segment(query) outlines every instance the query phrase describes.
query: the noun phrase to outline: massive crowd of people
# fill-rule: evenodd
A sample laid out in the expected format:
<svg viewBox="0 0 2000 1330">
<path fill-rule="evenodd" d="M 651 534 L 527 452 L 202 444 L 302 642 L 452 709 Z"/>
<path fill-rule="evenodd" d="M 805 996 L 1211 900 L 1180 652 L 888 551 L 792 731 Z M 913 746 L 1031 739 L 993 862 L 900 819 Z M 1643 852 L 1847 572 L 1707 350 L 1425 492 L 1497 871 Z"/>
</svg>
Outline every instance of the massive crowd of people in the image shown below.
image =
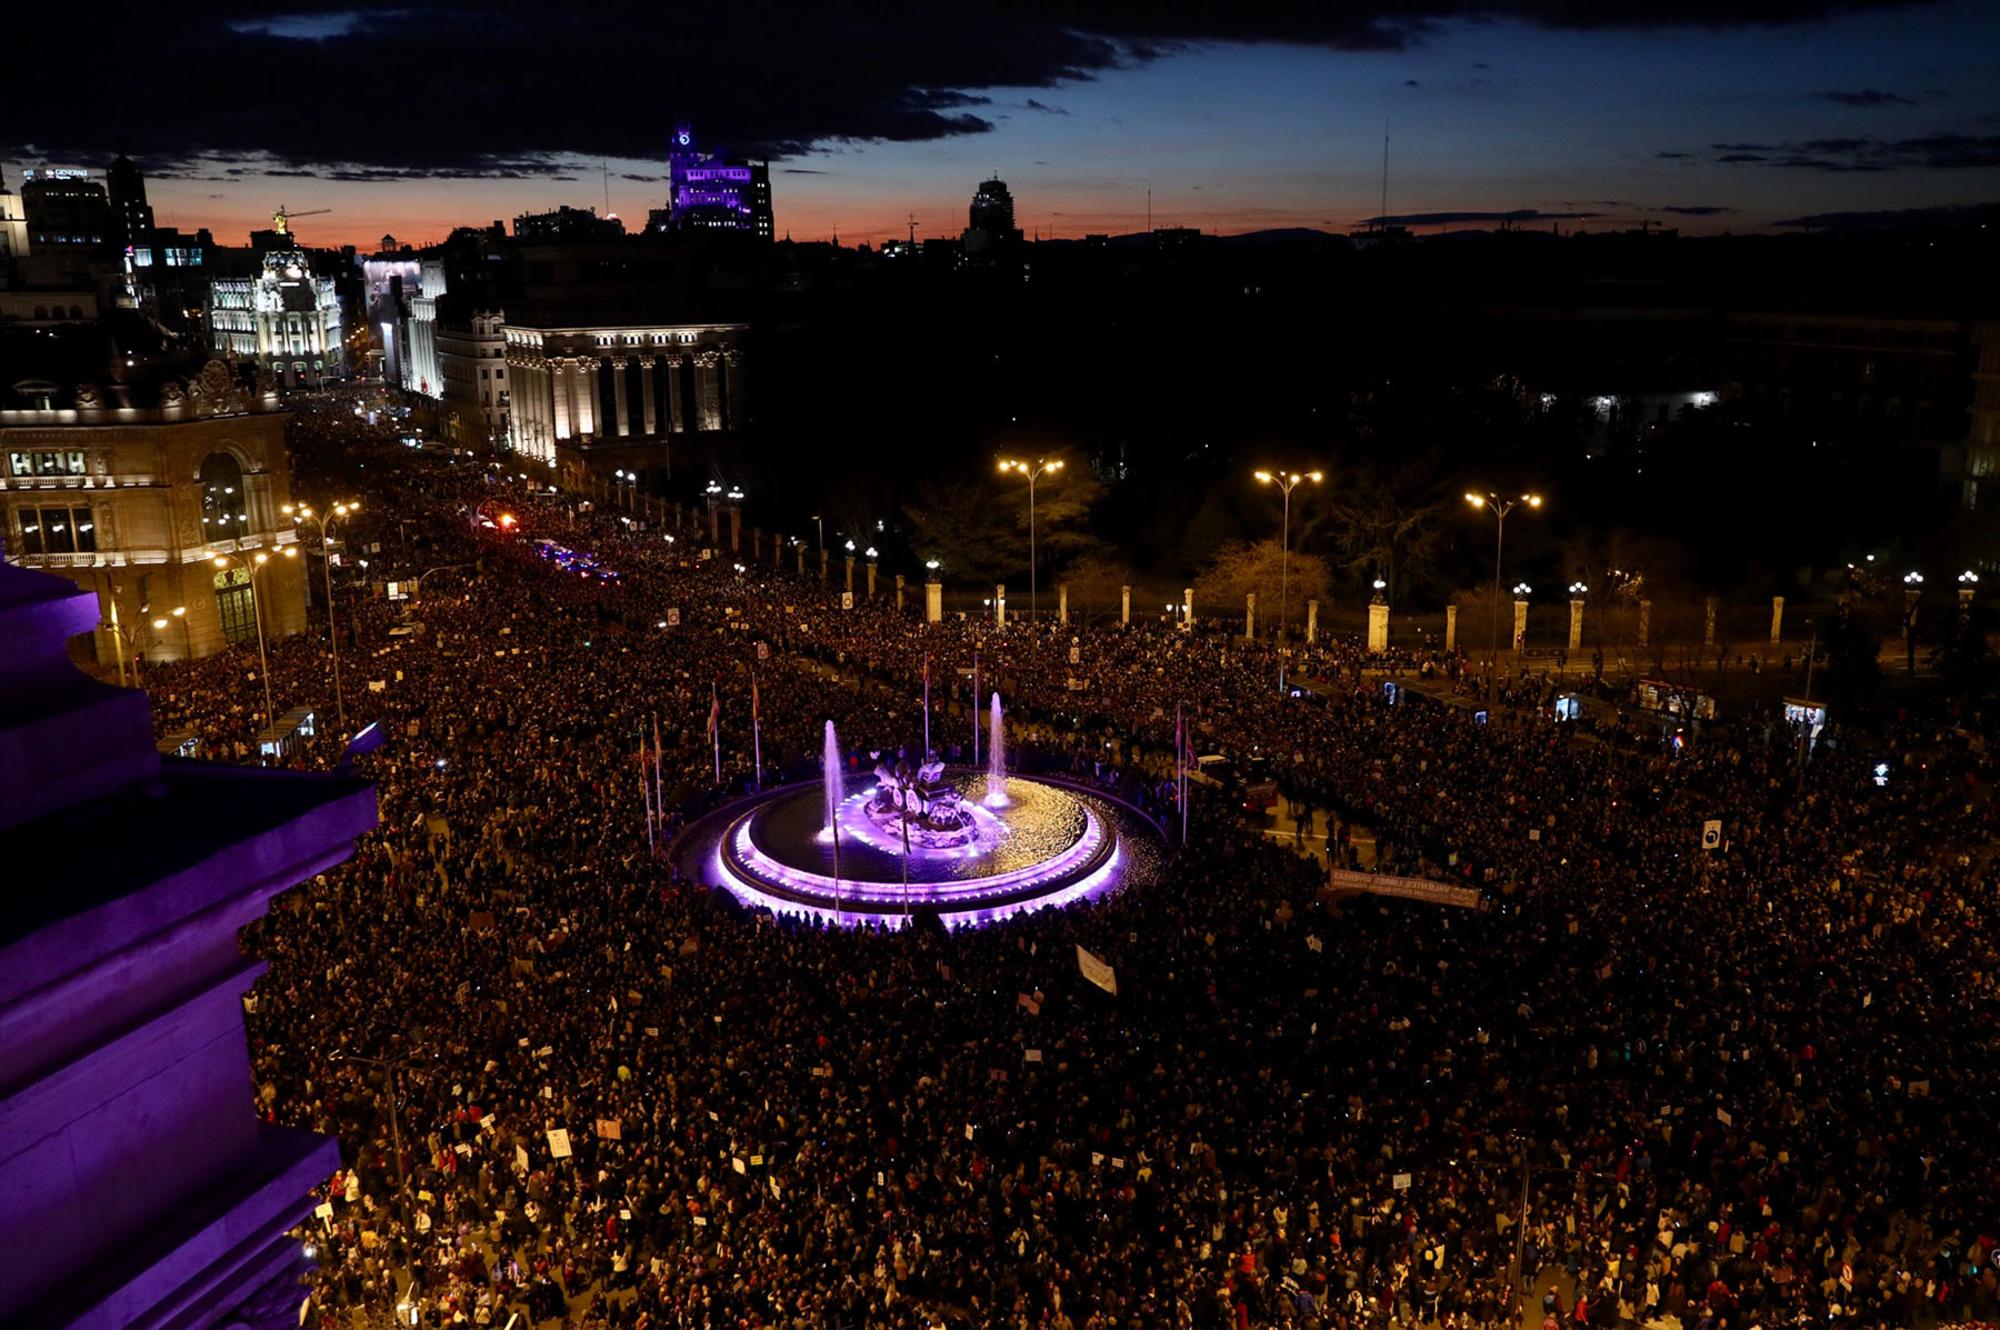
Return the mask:
<svg viewBox="0 0 2000 1330">
<path fill-rule="evenodd" d="M 2000 1067 L 1989 714 L 1966 704 L 1853 729 L 1802 765 L 1793 733 L 1761 719 L 1709 726 L 1684 748 L 1600 741 L 1526 709 L 1492 715 L 1407 692 L 1393 703 L 1354 644 L 1324 641 L 1291 657 L 1283 691 L 1271 646 L 1164 628 L 921 620 L 921 597 L 839 607 L 841 580 L 728 553 L 707 560 L 622 508 L 599 511 L 483 463 L 373 447 L 363 433 L 305 421 L 298 453 L 309 498 L 317 446 L 368 459 L 364 512 L 394 502 L 377 561 L 444 566 L 407 606 L 359 596 L 340 613 L 349 730 L 374 720 L 391 738 L 357 770 L 379 784 L 382 827 L 340 868 L 279 898 L 245 943 L 271 963 L 248 1015 L 261 1113 L 341 1138 L 344 1165 L 310 1227 L 322 1323 L 527 1325 L 1211 1327 L 1673 1323 L 1711 1328 L 1928 1324 L 1994 1316 Z M 813 779 L 825 719 L 859 748 L 917 743 L 928 667 L 940 747 L 966 735 L 972 658 L 1009 706 L 1019 759 L 1093 774 L 1156 806 L 1171 793 L 1176 707 L 1193 720 L 1198 748 L 1265 763 L 1292 799 L 1373 826 L 1395 870 L 1480 887 L 1484 911 L 1327 893 L 1323 867 L 1267 839 L 1223 797 L 1197 799 L 1191 835 L 1156 880 L 1101 901 L 970 930 L 833 930 L 748 912 L 648 853 L 638 751 L 658 720 L 672 829 L 751 779 L 750 672 L 756 669 L 764 779 Z M 199 733 L 207 756 L 248 757 L 262 694 L 244 678 L 255 651 L 148 671 L 160 731 Z M 276 708 L 329 702 L 324 639 L 274 646 Z M 616 581 L 561 571 L 536 540 L 594 551 Z M 1116 967 L 1116 997 L 1078 975 L 1077 944 Z M 325 767 L 340 738 L 326 732 L 287 759 Z M 713 688 L 722 705 L 720 789 L 706 723 Z"/>
</svg>

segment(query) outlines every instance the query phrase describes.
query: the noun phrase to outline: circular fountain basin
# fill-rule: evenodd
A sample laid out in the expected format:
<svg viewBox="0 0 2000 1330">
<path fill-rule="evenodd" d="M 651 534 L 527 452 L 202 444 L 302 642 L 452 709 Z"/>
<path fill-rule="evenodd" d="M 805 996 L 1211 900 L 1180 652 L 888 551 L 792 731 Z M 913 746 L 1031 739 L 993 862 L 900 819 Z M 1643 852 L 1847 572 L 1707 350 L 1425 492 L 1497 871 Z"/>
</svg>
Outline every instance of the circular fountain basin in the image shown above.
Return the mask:
<svg viewBox="0 0 2000 1330">
<path fill-rule="evenodd" d="M 849 924 L 869 922 L 897 926 L 913 913 L 936 911 L 948 926 L 985 923 L 1023 909 L 1055 905 L 1108 892 L 1156 859 L 1157 833 L 1135 810 L 1093 791 L 1049 780 L 1009 776 L 997 807 L 984 771 L 953 771 L 968 827 L 930 840 L 913 825 L 907 853 L 895 813 L 884 815 L 874 785 L 843 798 L 836 821 L 839 836 L 826 835 L 823 787 L 814 782 L 721 810 L 691 827 L 680 854 L 684 870 L 725 887 L 747 904 Z"/>
</svg>

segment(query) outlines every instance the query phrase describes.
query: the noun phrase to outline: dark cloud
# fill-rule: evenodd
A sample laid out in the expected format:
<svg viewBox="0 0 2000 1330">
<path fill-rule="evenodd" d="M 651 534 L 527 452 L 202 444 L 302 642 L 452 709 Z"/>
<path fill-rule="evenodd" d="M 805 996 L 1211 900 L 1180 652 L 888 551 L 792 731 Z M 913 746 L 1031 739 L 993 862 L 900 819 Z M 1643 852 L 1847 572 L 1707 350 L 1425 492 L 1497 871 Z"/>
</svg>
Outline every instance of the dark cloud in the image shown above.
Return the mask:
<svg viewBox="0 0 2000 1330">
<path fill-rule="evenodd" d="M 1025 108 L 1059 116 L 1066 116 L 1070 114 L 1065 108 L 1044 103 L 1034 98 L 1028 98 L 1024 104 Z"/>
<path fill-rule="evenodd" d="M 1505 223 L 1595 219 L 1603 215 L 1593 211 L 1543 212 L 1535 208 L 1509 211 L 1450 211 L 1363 218 L 1361 225 L 1418 227 L 1480 223 Z"/>
<path fill-rule="evenodd" d="M 1410 88 L 1417 88 L 1421 86 L 1418 80 L 1412 79 L 1405 79 L 1403 86 Z"/>
<path fill-rule="evenodd" d="M 1653 210 L 1680 215 L 1699 217 L 1715 216 L 1734 212 L 1735 208 L 1719 205 L 1661 205 Z"/>
<path fill-rule="evenodd" d="M 1696 154 L 1690 152 L 1662 150 L 1655 154 L 1656 158 L 1674 160 L 1686 160 L 1694 158 Z"/>
<path fill-rule="evenodd" d="M 1947 226 L 1956 227 L 1991 223 L 2000 219 L 2000 201 L 1981 204 L 1938 206 L 1891 210 L 1833 212 L 1785 219 L 1774 223 L 1776 227 L 1844 230 Z"/>
<path fill-rule="evenodd" d="M 1778 145 L 1713 144 L 1719 155 L 1712 160 L 1720 164 L 1763 164 L 1785 168 L 1833 173 L 1875 173 L 1913 169 L 1946 171 L 2000 166 L 2000 135 L 1972 135 L 1943 132 L 1903 138 L 1843 137 L 1813 139 Z"/>
<path fill-rule="evenodd" d="M 619 178 L 630 181 L 644 183 L 656 183 L 661 181 L 664 177 L 654 174 L 620 172 Z"/>
<path fill-rule="evenodd" d="M 0 156 L 101 162 L 122 147 L 154 170 L 244 164 L 317 169 L 338 179 L 543 175 L 576 158 L 658 159 L 673 116 L 691 115 L 703 140 L 749 155 L 781 158 L 858 142 L 907 142 L 983 133 L 995 124 L 982 89 L 1055 89 L 1213 41 L 1275 42 L 1343 51 L 1399 51 L 1420 45 L 1444 22 L 1475 16 L 1571 30 L 1720 28 L 1805 23 L 1856 10 L 1906 7 L 1920 0 L 1588 0 L 1361 0 L 1336 6 L 1312 0 L 1226 6 L 1203 0 L 1041 0 L 939 11 L 916 0 L 883 0 L 859 10 L 793 0 L 764 5 L 635 6 L 590 0 L 559 6 L 514 0 L 216 0 L 193 7 L 117 5 L 118 41 L 102 40 L 102 13 L 86 5 L 23 5 L 8 11 L 10 50 L 91 50 L 93 86 L 118 89 L 118 96 L 15 98 L 0 125 Z M 493 113 L 423 115 L 420 131 L 390 123 L 415 94 L 409 66 L 384 52 L 451 50 L 452 58 L 422 64 L 424 106 L 489 108 Z M 367 133 L 299 88 L 339 87 L 342 104 L 384 119 Z M 186 95 L 187 70 L 226 71 L 230 93 L 222 102 Z M 733 53 L 730 58 L 679 61 L 663 83 L 658 52 L 667 49 Z"/>
<path fill-rule="evenodd" d="M 1852 107 L 1867 108 L 1886 106 L 1913 106 L 1918 104 L 1914 99 L 1896 93 L 1874 89 L 1828 90 L 1811 94 L 1814 98 Z"/>
</svg>

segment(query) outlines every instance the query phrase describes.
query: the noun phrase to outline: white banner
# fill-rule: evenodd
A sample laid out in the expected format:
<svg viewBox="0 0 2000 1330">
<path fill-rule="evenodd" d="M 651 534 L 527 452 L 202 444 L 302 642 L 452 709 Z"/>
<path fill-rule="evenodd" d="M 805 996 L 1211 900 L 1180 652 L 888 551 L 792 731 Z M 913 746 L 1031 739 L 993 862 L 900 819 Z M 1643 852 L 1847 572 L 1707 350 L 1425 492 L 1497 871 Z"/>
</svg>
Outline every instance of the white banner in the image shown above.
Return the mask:
<svg viewBox="0 0 2000 1330">
<path fill-rule="evenodd" d="M 1115 996 L 1118 991 L 1115 969 L 1078 944 L 1076 948 L 1077 959 L 1081 973 L 1092 984 Z"/>
</svg>

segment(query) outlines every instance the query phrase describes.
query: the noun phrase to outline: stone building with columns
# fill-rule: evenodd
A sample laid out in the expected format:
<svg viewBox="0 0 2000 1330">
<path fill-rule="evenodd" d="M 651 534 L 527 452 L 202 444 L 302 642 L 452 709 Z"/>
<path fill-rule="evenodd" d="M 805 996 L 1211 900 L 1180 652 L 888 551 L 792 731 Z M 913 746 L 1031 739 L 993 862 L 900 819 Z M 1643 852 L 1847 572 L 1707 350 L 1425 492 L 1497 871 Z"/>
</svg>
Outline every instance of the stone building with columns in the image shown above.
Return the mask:
<svg viewBox="0 0 2000 1330">
<path fill-rule="evenodd" d="M 512 450 L 556 470 L 562 484 L 575 484 L 614 467 L 645 473 L 670 467 L 676 443 L 707 443 L 745 430 L 747 419 L 746 370 L 741 346 L 747 325 L 736 323 L 620 323 L 591 326 L 510 318 L 504 330 L 507 378 L 511 392 L 507 434 Z"/>
<path fill-rule="evenodd" d="M 168 380 L 148 390 L 84 386 L 24 409 L 0 408 L 0 542 L 7 562 L 57 573 L 98 597 L 100 625 L 72 648 L 108 667 L 122 660 L 171 660 L 210 655 L 235 643 L 255 648 L 257 597 L 263 597 L 263 631 L 271 639 L 301 631 L 305 620 L 304 559 L 278 558 L 247 572 L 242 563 L 296 541 L 296 531 L 281 509 L 293 499 L 282 411 L 271 375 L 247 386 L 221 361 L 211 361 L 191 381 Z M 215 558 L 236 558 L 237 566 L 219 570 Z"/>
</svg>

